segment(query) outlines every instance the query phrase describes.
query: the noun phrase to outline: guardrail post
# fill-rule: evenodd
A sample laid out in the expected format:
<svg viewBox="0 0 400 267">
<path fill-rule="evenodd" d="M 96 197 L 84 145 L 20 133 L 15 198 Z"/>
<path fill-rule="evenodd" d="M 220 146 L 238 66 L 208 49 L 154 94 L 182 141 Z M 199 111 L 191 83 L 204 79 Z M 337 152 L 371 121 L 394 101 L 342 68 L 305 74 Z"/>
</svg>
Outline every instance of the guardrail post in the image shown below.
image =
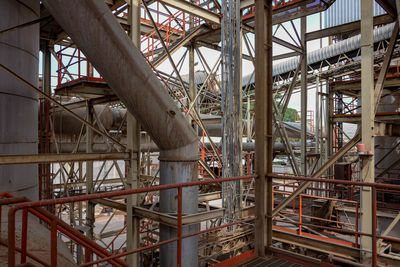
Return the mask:
<svg viewBox="0 0 400 267">
<path fill-rule="evenodd" d="M 299 232 L 300 236 L 302 233 L 302 224 L 301 226 L 302 222 L 302 197 L 303 196 L 299 195 Z"/>
<path fill-rule="evenodd" d="M 51 265 L 52 267 L 56 267 L 57 265 L 57 222 L 54 220 L 52 220 L 51 225 Z"/>
<path fill-rule="evenodd" d="M 375 186 L 372 186 L 372 266 L 375 267 L 377 266 L 377 229 L 376 231 L 377 225 L 377 214 L 376 199 L 377 193 L 376 195 L 376 190 Z"/>
<path fill-rule="evenodd" d="M 355 235 L 355 241 L 356 247 L 358 247 L 359 237 L 358 233 L 359 231 L 359 205 L 357 201 L 356 206 L 356 219 L 355 217 L 356 223 L 355 221 L 356 226 L 354 227 L 356 227 L 356 231 L 357 233 Z"/>
<path fill-rule="evenodd" d="M 181 255 L 182 251 L 182 188 L 180 185 L 178 188 L 178 213 L 177 220 L 178 218 L 177 227 L 177 234 L 178 238 L 177 243 L 177 267 L 181 267 L 182 259 Z"/>
<path fill-rule="evenodd" d="M 23 210 L 22 221 L 22 228 L 21 233 L 22 231 L 21 244 L 21 256 L 20 263 L 22 264 L 26 263 L 27 249 L 27 241 L 28 217 L 28 210 L 26 209 Z"/>
<path fill-rule="evenodd" d="M 8 266 L 10 267 L 14 267 L 15 265 L 15 210 L 12 208 L 11 208 L 8 215 Z"/>
<path fill-rule="evenodd" d="M 87 263 L 91 261 L 91 254 L 92 252 L 90 248 L 86 247 L 85 250 L 85 263 Z"/>
</svg>

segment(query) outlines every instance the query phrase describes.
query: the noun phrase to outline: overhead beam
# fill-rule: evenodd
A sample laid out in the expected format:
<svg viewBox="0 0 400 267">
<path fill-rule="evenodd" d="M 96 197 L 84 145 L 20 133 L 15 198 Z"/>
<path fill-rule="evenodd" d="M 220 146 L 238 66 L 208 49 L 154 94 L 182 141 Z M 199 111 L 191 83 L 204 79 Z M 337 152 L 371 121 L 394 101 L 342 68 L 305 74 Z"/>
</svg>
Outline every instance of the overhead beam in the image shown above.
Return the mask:
<svg viewBox="0 0 400 267">
<path fill-rule="evenodd" d="M 340 34 L 345 33 L 356 31 L 359 31 L 361 26 L 361 21 L 359 20 L 357 21 L 348 23 L 325 29 L 310 32 L 306 33 L 306 40 L 309 41 L 313 40 L 332 36 Z M 393 22 L 394 20 L 390 15 L 384 14 L 386 15 L 382 15 L 375 17 L 373 22 L 374 26 L 383 24 L 387 24 Z"/>
<path fill-rule="evenodd" d="M 30 164 L 43 163 L 66 162 L 93 161 L 116 160 L 125 160 L 129 159 L 129 153 L 119 152 L 114 153 L 80 153 L 56 154 L 41 154 L 19 155 L 0 155 L 0 165 L 17 164 Z"/>
<path fill-rule="evenodd" d="M 158 1 L 172 7 L 190 14 L 203 19 L 209 22 L 220 25 L 221 23 L 221 17 L 217 14 L 213 12 L 203 8 L 195 4 L 188 1 L 178 0 L 160 0 Z"/>
<path fill-rule="evenodd" d="M 395 13 L 396 9 L 397 8 L 393 6 L 386 0 L 376 0 L 376 1 L 391 17 L 396 18 L 397 18 L 397 14 Z"/>
<path fill-rule="evenodd" d="M 303 53 L 303 52 L 302 48 L 295 45 L 277 37 L 273 36 L 272 39 L 272 41 L 280 45 L 295 51 L 298 53 Z"/>
<path fill-rule="evenodd" d="M 399 31 L 399 22 L 397 19 L 392 33 L 392 34 L 389 45 L 387 49 L 382 67 L 375 85 L 375 90 L 374 88 L 375 93 L 374 98 L 375 104 L 375 108 L 374 113 L 376 114 L 384 86 L 386 79 L 388 70 L 390 66 L 390 64 L 397 39 L 397 38 Z M 363 84 L 362 80 L 360 84 Z"/>
</svg>

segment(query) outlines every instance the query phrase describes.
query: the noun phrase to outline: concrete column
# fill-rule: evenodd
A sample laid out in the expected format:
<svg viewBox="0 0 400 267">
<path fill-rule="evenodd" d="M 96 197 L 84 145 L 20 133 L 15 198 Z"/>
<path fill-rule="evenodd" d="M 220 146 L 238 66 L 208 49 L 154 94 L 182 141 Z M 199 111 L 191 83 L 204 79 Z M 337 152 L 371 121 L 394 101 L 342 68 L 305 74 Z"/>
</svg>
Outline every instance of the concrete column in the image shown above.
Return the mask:
<svg viewBox="0 0 400 267">
<path fill-rule="evenodd" d="M 139 123 L 132 114 L 128 112 L 127 115 L 127 148 L 131 153 L 131 159 L 129 162 L 127 177 L 127 189 L 139 188 L 140 164 L 140 127 Z M 140 247 L 140 236 L 139 232 L 140 224 L 140 220 L 138 217 L 134 217 L 132 207 L 139 205 L 139 195 L 134 194 L 127 197 L 127 250 L 129 251 Z M 129 0 L 128 21 L 130 28 L 130 33 L 129 35 L 134 45 L 140 49 L 140 0 Z M 127 255 L 126 261 L 129 266 L 135 267 L 140 266 L 140 254 L 138 253 Z"/>
<path fill-rule="evenodd" d="M 374 94 L 373 43 L 373 0 L 363 0 L 361 3 L 361 99 L 362 103 L 361 130 L 361 141 L 365 146 L 366 151 L 370 151 L 374 154 L 374 120 L 375 116 L 374 109 L 375 105 L 374 100 Z M 361 232 L 372 234 L 372 193 L 371 188 L 367 187 L 361 189 Z M 374 159 L 374 155 L 368 156 L 362 158 L 361 167 L 361 176 L 363 182 L 375 182 Z M 364 236 L 361 239 L 361 248 L 364 250 L 372 250 L 372 238 Z M 361 256 L 364 263 L 370 262 L 371 254 L 363 252 Z"/>
<path fill-rule="evenodd" d="M 307 154 L 306 156 L 307 150 L 307 44 L 305 36 L 307 27 L 307 17 L 301 17 L 301 43 L 303 50 L 303 55 L 301 63 L 301 169 L 302 175 L 307 175 Z"/>
</svg>

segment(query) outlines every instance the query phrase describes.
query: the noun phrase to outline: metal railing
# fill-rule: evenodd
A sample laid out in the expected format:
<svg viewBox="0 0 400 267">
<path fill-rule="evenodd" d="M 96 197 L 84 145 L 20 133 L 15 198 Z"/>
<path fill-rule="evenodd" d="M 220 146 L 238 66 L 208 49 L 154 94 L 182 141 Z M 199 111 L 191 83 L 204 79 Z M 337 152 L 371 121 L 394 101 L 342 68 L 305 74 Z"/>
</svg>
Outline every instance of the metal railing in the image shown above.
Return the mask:
<svg viewBox="0 0 400 267">
<path fill-rule="evenodd" d="M 342 229 L 327 226 L 323 226 L 314 224 L 302 223 L 300 215 L 300 221 L 298 222 L 284 220 L 278 219 L 273 220 L 278 221 L 299 225 L 299 227 L 303 226 L 317 228 L 322 230 L 326 230 L 333 231 L 344 234 L 349 234 L 357 236 L 366 236 L 372 238 L 372 262 L 373 266 L 377 266 L 378 251 L 377 244 L 377 240 L 381 239 L 398 243 L 400 242 L 400 238 L 396 237 L 377 235 L 377 190 L 391 190 L 391 192 L 396 192 L 400 195 L 400 185 L 390 184 L 386 184 L 366 182 L 353 181 L 341 180 L 334 180 L 321 178 L 317 178 L 298 176 L 283 175 L 275 173 L 271 173 L 266 176 L 271 179 L 292 180 L 306 182 L 316 182 L 320 183 L 340 185 L 351 186 L 366 187 L 371 188 L 372 200 L 372 206 L 371 204 L 372 214 L 371 218 L 372 224 L 372 234 L 358 231 L 358 227 L 356 230 Z"/>
<path fill-rule="evenodd" d="M 255 217 L 249 217 L 235 222 L 222 225 L 182 236 L 182 229 L 183 225 L 182 220 L 182 188 L 187 187 L 198 186 L 207 184 L 243 180 L 248 180 L 256 176 L 243 176 L 213 180 L 197 181 L 184 183 L 154 186 L 155 187 L 134 189 L 112 192 L 101 193 L 37 201 L 27 201 L 27 199 L 15 199 L 15 205 L 9 209 L 8 216 L 8 252 L 9 266 L 14 267 L 16 253 L 19 249 L 16 246 L 16 229 L 15 225 L 16 219 L 16 212 L 22 210 L 23 214 L 22 222 L 21 259 L 21 263 L 25 263 L 28 254 L 27 247 L 27 240 L 28 212 L 39 218 L 42 222 L 46 223 L 50 226 L 51 244 L 50 250 L 51 254 L 50 259 L 51 265 L 40 263 L 46 266 L 57 266 L 57 257 L 58 253 L 57 242 L 57 232 L 61 233 L 79 244 L 85 248 L 85 263 L 80 266 L 91 266 L 98 263 L 107 262 L 117 266 L 127 266 L 120 258 L 124 256 L 155 248 L 173 242 L 177 242 L 177 266 L 182 266 L 182 239 L 214 231 L 223 228 L 251 221 Z M 106 198 L 158 191 L 168 189 L 177 189 L 177 237 L 169 240 L 161 241 L 155 244 L 114 255 L 112 255 L 106 250 L 84 236 L 55 216 L 47 212 L 41 208 L 47 206 Z M 97 255 L 99 259 L 92 261 L 92 255 Z M 11 204 L 3 201 L 0 205 Z"/>
</svg>

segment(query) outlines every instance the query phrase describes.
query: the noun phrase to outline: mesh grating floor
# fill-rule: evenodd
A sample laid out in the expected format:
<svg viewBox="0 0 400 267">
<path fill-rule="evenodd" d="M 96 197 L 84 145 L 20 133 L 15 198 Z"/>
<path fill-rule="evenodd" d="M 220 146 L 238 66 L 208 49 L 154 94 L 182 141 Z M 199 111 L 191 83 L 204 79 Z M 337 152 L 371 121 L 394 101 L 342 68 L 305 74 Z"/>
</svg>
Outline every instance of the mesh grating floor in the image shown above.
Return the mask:
<svg viewBox="0 0 400 267">
<path fill-rule="evenodd" d="M 280 258 L 275 257 L 271 257 L 265 258 L 258 257 L 254 259 L 239 266 L 244 267 L 265 267 L 269 266 L 278 267 L 301 267 L 303 266 Z"/>
</svg>

